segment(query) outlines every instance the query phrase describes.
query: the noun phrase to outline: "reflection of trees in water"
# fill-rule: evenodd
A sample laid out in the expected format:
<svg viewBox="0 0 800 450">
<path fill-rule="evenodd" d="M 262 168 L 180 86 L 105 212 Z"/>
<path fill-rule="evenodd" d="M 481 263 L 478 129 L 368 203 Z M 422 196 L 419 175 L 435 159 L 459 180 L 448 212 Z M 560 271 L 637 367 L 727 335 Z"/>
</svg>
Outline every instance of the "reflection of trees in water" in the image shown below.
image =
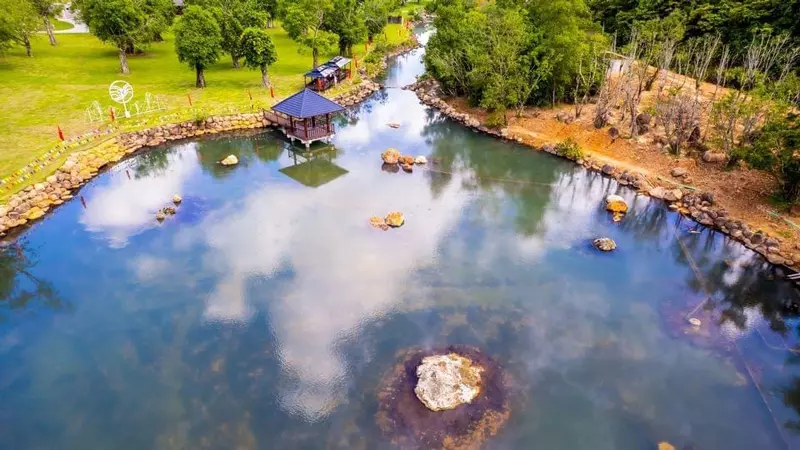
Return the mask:
<svg viewBox="0 0 800 450">
<path fill-rule="evenodd" d="M 156 149 L 143 153 L 137 157 L 134 175 L 136 179 L 153 176 L 157 177 L 163 175 L 168 168 L 170 155 L 179 155 L 176 147 L 171 147 L 166 149 Z"/>
<path fill-rule="evenodd" d="M 0 322 L 4 322 L 15 315 L 28 313 L 33 309 L 41 307 L 58 311 L 67 308 L 68 304 L 59 296 L 55 288 L 51 282 L 43 279 L 33 273 L 32 269 L 35 264 L 33 260 L 35 253 L 29 250 L 24 254 L 21 243 L 16 243 L 11 245 L 0 248 Z"/>
<path fill-rule="evenodd" d="M 422 133 L 432 146 L 431 163 L 427 174 L 433 197 L 437 198 L 451 181 L 451 175 L 461 175 L 462 188 L 467 190 L 496 191 L 501 192 L 509 198 L 515 208 L 515 224 L 521 234 L 529 236 L 535 233 L 549 202 L 554 183 L 561 173 L 557 166 L 538 155 L 527 154 L 521 149 L 515 151 L 505 144 L 491 138 L 466 131 L 462 126 L 454 124 L 440 116 L 429 116 L 429 120 Z"/>
<path fill-rule="evenodd" d="M 278 159 L 287 143 L 270 133 L 265 133 L 252 136 L 247 133 L 243 134 L 250 137 L 245 138 L 240 134 L 224 135 L 213 138 L 208 138 L 197 141 L 196 151 L 202 168 L 216 178 L 225 178 L 235 170 L 236 166 L 230 167 L 223 166 L 218 162 L 230 155 L 235 155 L 239 160 L 239 165 L 245 167 L 255 162 L 270 162 Z"/>
</svg>

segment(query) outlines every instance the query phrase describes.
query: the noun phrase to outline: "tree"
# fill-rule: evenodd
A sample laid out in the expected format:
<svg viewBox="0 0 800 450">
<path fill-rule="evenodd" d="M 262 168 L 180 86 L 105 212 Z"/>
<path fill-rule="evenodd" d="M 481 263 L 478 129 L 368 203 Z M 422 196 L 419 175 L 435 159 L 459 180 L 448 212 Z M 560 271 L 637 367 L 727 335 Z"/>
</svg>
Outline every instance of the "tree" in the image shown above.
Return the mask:
<svg viewBox="0 0 800 450">
<path fill-rule="evenodd" d="M 54 46 L 57 44 L 51 19 L 60 14 L 63 8 L 63 4 L 56 0 L 31 0 L 32 4 L 41 18 L 49 38 L 50 44 Z"/>
<path fill-rule="evenodd" d="M 241 37 L 244 30 L 250 27 L 266 27 L 268 19 L 266 13 L 257 9 L 255 3 L 242 0 L 222 0 L 217 7 L 213 8 L 214 15 L 216 20 L 219 25 L 222 38 L 222 49 L 231 56 L 233 67 L 238 69 L 239 65 L 239 60 L 243 55 L 241 47 Z"/>
<path fill-rule="evenodd" d="M 161 34 L 172 24 L 175 14 L 174 4 L 171 0 L 143 0 L 141 4 L 141 8 L 146 18 L 140 31 L 141 35 L 137 40 L 137 43 L 145 44 L 151 42 L 158 42 L 163 41 Z"/>
<path fill-rule="evenodd" d="M 182 17 L 179 18 L 174 28 L 175 36 L 175 47 L 179 61 L 188 63 L 196 72 L 196 87 L 203 89 L 206 85 L 203 71 L 218 60 L 222 49 L 222 37 L 219 26 L 210 11 L 194 5 L 186 8 Z"/>
<path fill-rule="evenodd" d="M 326 17 L 324 27 L 327 31 L 334 33 L 338 36 L 339 44 L 339 53 L 342 55 L 352 55 L 352 50 L 353 46 L 367 37 L 368 33 L 367 26 L 365 20 L 363 4 L 356 0 L 333 0 L 333 10 Z"/>
<path fill-rule="evenodd" d="M 259 10 L 267 14 L 267 27 L 271 29 L 274 25 L 274 20 L 278 18 L 281 10 L 283 6 L 281 0 L 253 0 L 255 9 Z"/>
<path fill-rule="evenodd" d="M 21 3 L 10 0 L 0 0 L 0 50 L 15 43 L 22 45 L 26 48 L 26 53 L 28 57 L 32 56 L 32 51 L 30 37 L 37 32 L 40 25 L 39 18 L 37 12 L 30 3 L 26 2 Z"/>
<path fill-rule="evenodd" d="M 82 0 L 79 4 L 81 18 L 87 25 L 92 33 L 102 41 L 110 43 L 117 47 L 120 61 L 120 72 L 124 74 L 130 73 L 127 58 L 127 53 L 134 48 L 135 44 L 143 39 L 142 31 L 147 21 L 147 17 L 140 4 L 130 0 Z"/>
<path fill-rule="evenodd" d="M 262 87 L 267 88 L 270 84 L 267 71 L 267 67 L 277 61 L 277 55 L 272 40 L 265 30 L 258 28 L 248 28 L 242 33 L 240 47 L 247 66 L 251 68 L 255 68 L 260 69 L 262 76 Z"/>
<path fill-rule="evenodd" d="M 283 26 L 289 36 L 303 47 L 312 50 L 313 68 L 318 66 L 319 54 L 332 52 L 338 42 L 339 38 L 336 34 L 325 31 L 326 16 L 332 12 L 333 8 L 332 0 L 299 0 L 287 6 Z"/>
<path fill-rule="evenodd" d="M 367 28 L 368 39 L 372 39 L 376 35 L 380 34 L 386 25 L 388 16 L 397 3 L 395 0 L 364 0 L 364 10 L 365 24 Z"/>
</svg>

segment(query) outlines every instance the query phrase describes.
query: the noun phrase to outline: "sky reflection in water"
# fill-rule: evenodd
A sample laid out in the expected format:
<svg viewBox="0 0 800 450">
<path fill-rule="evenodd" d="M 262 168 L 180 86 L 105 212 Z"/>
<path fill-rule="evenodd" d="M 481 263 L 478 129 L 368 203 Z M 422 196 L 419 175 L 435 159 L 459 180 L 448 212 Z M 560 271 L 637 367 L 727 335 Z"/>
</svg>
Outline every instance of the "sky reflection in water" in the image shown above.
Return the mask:
<svg viewBox="0 0 800 450">
<path fill-rule="evenodd" d="M 382 448 L 388 445 L 373 423 L 375 385 L 402 348 L 459 343 L 478 345 L 497 357 L 514 379 L 517 395 L 510 422 L 489 448 L 652 448 L 659 439 L 697 448 L 783 448 L 798 441 L 794 427 L 794 360 L 784 346 L 794 344 L 794 319 L 781 302 L 795 297 L 788 284 L 770 280 L 759 258 L 713 233 L 690 234 L 694 225 L 609 180 L 551 157 L 479 136 L 421 107 L 412 92 L 389 88 L 353 112 L 335 139 L 331 162 L 347 171 L 318 188 L 310 188 L 278 171 L 296 163 L 284 143 L 271 133 L 211 138 L 153 151 L 90 183 L 81 193 L 88 203 L 70 202 L 2 253 L 0 334 L 0 448 Z M 389 146 L 439 161 L 412 174 L 381 172 L 379 153 Z M 700 312 L 707 324 L 699 334 L 687 329 L 681 317 L 708 295 L 687 261 L 692 258 L 712 297 L 713 312 Z M 409 84 L 421 68 L 419 51 L 399 58 L 386 86 Z M 601 207 L 604 195 L 618 191 L 633 207 L 622 224 L 613 224 Z M 369 229 L 366 218 L 395 210 L 405 212 L 406 226 L 386 232 Z M 185 198 L 176 216 L 159 225 L 152 216 L 178 192 Z M 620 250 L 611 256 L 594 252 L 587 243 L 599 235 L 614 237 Z M 231 152 L 240 157 L 240 166 L 226 170 L 215 163 Z M 776 419 L 769 414 L 748 372 L 754 371 Z"/>
</svg>

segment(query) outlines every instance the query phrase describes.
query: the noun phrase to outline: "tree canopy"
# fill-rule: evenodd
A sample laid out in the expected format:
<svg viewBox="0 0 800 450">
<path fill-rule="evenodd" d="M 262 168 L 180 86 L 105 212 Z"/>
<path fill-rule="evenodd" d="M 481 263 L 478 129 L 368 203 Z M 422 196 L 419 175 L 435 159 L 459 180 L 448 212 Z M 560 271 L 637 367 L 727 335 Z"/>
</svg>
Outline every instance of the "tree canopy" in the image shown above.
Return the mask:
<svg viewBox="0 0 800 450">
<path fill-rule="evenodd" d="M 277 61 L 277 54 L 273 43 L 269 35 L 264 29 L 258 28 L 248 28 L 242 33 L 240 47 L 242 50 L 242 54 L 245 59 L 245 63 L 248 67 L 260 70 L 262 75 L 262 86 L 266 88 L 269 87 L 269 80 L 267 72 L 267 67 Z"/>
<path fill-rule="evenodd" d="M 38 13 L 31 3 L 25 2 L 20 3 L 12 0 L 0 0 L 0 51 L 17 44 L 25 46 L 27 55 L 32 57 L 32 51 L 30 37 L 37 32 L 40 25 Z"/>
<path fill-rule="evenodd" d="M 314 69 L 318 66 L 319 54 L 333 51 L 339 41 L 339 37 L 335 34 L 325 30 L 326 19 L 333 10 L 333 0 L 299 0 L 287 6 L 283 23 L 284 28 L 292 39 L 297 41 L 302 47 L 311 50 Z"/>
<path fill-rule="evenodd" d="M 82 19 L 87 25 L 92 33 L 102 41 L 110 43 L 116 46 L 118 50 L 120 63 L 120 72 L 126 74 L 130 72 L 127 60 L 127 53 L 133 49 L 136 43 L 146 41 L 142 33 L 148 19 L 141 5 L 133 0 L 81 0 L 77 4 Z"/>
<path fill-rule="evenodd" d="M 196 87 L 201 88 L 205 87 L 204 70 L 218 60 L 222 51 L 222 37 L 220 28 L 211 12 L 199 6 L 192 5 L 186 8 L 182 17 L 177 20 L 174 27 L 175 37 L 175 48 L 179 61 L 185 62 L 196 71 Z"/>
</svg>

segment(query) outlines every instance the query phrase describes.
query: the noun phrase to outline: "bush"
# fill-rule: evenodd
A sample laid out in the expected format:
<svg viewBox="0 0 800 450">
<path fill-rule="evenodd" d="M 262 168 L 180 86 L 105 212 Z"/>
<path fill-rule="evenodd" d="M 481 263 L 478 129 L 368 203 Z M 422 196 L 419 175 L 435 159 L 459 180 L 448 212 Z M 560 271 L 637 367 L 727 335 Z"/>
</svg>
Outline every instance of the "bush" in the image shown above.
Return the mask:
<svg viewBox="0 0 800 450">
<path fill-rule="evenodd" d="M 582 150 L 575 140 L 571 138 L 567 138 L 567 139 L 556 145 L 555 148 L 556 154 L 571 160 L 578 160 L 583 159 L 584 155 Z"/>
<path fill-rule="evenodd" d="M 507 121 L 506 122 L 505 110 L 498 110 L 492 112 L 487 115 L 486 125 L 491 128 L 501 128 L 506 125 Z"/>
<path fill-rule="evenodd" d="M 792 203 L 800 199 L 800 156 L 796 155 L 800 147 L 800 116 L 792 114 L 785 117 L 780 117 L 768 120 L 762 129 L 753 134 L 749 145 L 741 146 L 735 149 L 732 156 L 741 159 L 754 168 L 768 171 L 778 180 L 780 188 L 779 194 L 782 200 Z"/>
</svg>

